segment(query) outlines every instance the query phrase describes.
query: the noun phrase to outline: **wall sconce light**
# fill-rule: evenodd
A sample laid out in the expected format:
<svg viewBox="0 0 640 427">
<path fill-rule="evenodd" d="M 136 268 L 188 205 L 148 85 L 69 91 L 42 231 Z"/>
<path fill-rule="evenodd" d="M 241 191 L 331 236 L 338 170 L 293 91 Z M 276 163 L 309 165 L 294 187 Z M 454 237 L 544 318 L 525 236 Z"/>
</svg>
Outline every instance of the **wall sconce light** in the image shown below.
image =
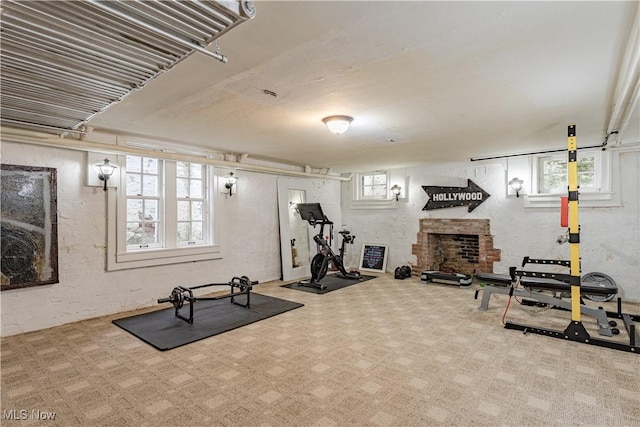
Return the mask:
<svg viewBox="0 0 640 427">
<path fill-rule="evenodd" d="M 519 191 L 521 191 L 523 184 L 524 181 L 519 179 L 515 176 L 513 179 L 509 181 L 508 185 L 516 192 L 516 197 L 519 197 Z"/>
<path fill-rule="evenodd" d="M 233 193 L 232 190 L 238 179 L 239 178 L 235 177 L 233 172 L 230 172 L 229 175 L 228 175 L 224 177 L 225 181 L 225 187 L 228 191 L 229 192 L 229 196 L 232 196 Z"/>
<path fill-rule="evenodd" d="M 344 133 L 348 130 L 353 119 L 352 117 L 341 115 L 335 115 L 333 116 L 329 116 L 322 119 L 325 124 L 329 130 L 337 135 Z"/>
<path fill-rule="evenodd" d="M 107 191 L 107 182 L 117 167 L 111 164 L 109 159 L 105 158 L 103 163 L 95 165 L 97 169 L 98 173 L 98 178 L 104 182 L 103 191 Z"/>
<path fill-rule="evenodd" d="M 399 196 L 401 192 L 402 188 L 396 184 L 392 186 L 391 189 L 392 192 L 395 196 L 396 201 L 400 200 L 399 199 Z"/>
</svg>

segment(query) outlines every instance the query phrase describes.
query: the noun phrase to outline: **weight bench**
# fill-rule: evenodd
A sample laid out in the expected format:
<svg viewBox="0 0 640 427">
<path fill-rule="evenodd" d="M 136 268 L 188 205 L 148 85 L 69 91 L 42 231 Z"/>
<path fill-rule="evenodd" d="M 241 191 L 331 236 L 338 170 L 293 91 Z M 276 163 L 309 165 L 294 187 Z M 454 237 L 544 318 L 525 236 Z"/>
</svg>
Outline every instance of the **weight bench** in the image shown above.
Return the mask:
<svg viewBox="0 0 640 427">
<path fill-rule="evenodd" d="M 596 301 L 603 301 L 612 299 L 619 290 L 615 284 L 608 282 L 602 282 L 598 283 L 585 281 L 584 278 L 581 282 L 581 294 Z M 562 281 L 550 279 L 542 279 L 534 277 L 521 277 L 521 284 L 526 287 L 536 290 L 536 289 L 563 292 L 570 292 L 570 285 Z M 516 283 L 509 275 L 489 273 L 475 273 L 476 281 L 485 284 L 507 287 Z M 588 279 L 592 276 L 603 275 L 600 273 L 589 273 L 584 276 Z"/>
<path fill-rule="evenodd" d="M 570 285 L 564 282 L 557 280 L 532 277 L 521 277 L 521 285 L 534 290 L 544 290 L 562 292 L 570 292 Z M 592 295 L 597 296 L 608 296 L 617 294 L 618 290 L 616 284 L 607 283 L 598 285 L 586 283 L 583 281 L 580 286 L 582 295 L 588 296 Z M 476 273 L 475 277 L 478 282 L 493 285 L 507 287 L 516 283 L 509 275 L 489 273 Z"/>
<path fill-rule="evenodd" d="M 508 275 L 489 273 L 476 273 L 475 277 L 478 282 L 491 285 L 482 287 L 483 294 L 479 310 L 484 311 L 488 310 L 489 299 L 493 293 L 511 295 L 526 298 L 557 308 L 571 311 L 571 301 L 564 300 L 560 297 L 540 293 L 544 291 L 561 292 L 571 292 L 571 284 L 554 279 L 533 277 L 521 277 L 520 284 L 522 288 L 515 288 L 516 279 Z M 581 300 L 580 309 L 583 315 L 596 317 L 600 335 L 611 337 L 613 335 L 608 318 L 609 313 L 601 308 L 595 308 L 587 306 Z M 581 285 L 581 295 L 608 295 L 617 293 L 617 287 L 610 286 L 606 287 L 589 285 Z M 478 299 L 479 289 L 475 292 L 475 299 Z"/>
</svg>

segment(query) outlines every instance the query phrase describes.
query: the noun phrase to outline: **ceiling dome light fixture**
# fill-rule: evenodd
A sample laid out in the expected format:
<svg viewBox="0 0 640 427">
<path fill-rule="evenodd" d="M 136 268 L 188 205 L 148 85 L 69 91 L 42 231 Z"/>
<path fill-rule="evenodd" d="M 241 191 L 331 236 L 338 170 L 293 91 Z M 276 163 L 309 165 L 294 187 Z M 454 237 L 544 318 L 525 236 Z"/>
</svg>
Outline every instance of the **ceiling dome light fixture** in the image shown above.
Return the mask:
<svg viewBox="0 0 640 427">
<path fill-rule="evenodd" d="M 352 117 L 341 115 L 335 115 L 333 116 L 326 117 L 322 119 L 325 124 L 329 130 L 337 135 L 344 133 L 348 130 L 353 119 Z"/>
</svg>

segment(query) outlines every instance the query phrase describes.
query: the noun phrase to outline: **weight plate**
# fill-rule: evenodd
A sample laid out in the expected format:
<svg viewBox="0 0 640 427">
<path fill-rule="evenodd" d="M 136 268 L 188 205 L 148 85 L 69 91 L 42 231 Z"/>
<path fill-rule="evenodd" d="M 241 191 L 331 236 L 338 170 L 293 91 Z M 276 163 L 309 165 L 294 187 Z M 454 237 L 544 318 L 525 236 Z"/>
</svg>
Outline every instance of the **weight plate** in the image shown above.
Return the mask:
<svg viewBox="0 0 640 427">
<path fill-rule="evenodd" d="M 604 288 L 611 288 L 612 290 L 617 288 L 615 281 L 609 276 L 603 273 L 597 272 L 591 272 L 582 276 L 581 281 L 583 283 Z M 604 302 L 612 300 L 616 295 L 616 293 L 610 293 L 612 294 L 601 295 L 585 294 L 584 296 L 589 299 L 593 301 L 600 302 Z"/>
<path fill-rule="evenodd" d="M 177 288 L 173 288 L 175 289 L 172 292 L 170 301 L 171 301 L 176 309 L 181 309 L 184 303 L 184 298 L 183 294 L 181 290 Z"/>
</svg>

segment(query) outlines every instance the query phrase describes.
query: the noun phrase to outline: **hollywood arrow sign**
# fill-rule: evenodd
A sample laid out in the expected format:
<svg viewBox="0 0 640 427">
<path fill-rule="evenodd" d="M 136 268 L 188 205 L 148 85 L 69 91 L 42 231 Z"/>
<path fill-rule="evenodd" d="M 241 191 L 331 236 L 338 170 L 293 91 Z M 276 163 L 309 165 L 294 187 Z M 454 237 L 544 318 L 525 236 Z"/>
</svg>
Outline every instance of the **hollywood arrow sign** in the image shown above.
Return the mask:
<svg viewBox="0 0 640 427">
<path fill-rule="evenodd" d="M 467 187 L 421 186 L 427 194 L 429 198 L 422 210 L 430 210 L 453 207 L 464 206 L 468 206 L 468 212 L 472 211 L 488 198 L 490 195 L 468 178 Z"/>
</svg>

